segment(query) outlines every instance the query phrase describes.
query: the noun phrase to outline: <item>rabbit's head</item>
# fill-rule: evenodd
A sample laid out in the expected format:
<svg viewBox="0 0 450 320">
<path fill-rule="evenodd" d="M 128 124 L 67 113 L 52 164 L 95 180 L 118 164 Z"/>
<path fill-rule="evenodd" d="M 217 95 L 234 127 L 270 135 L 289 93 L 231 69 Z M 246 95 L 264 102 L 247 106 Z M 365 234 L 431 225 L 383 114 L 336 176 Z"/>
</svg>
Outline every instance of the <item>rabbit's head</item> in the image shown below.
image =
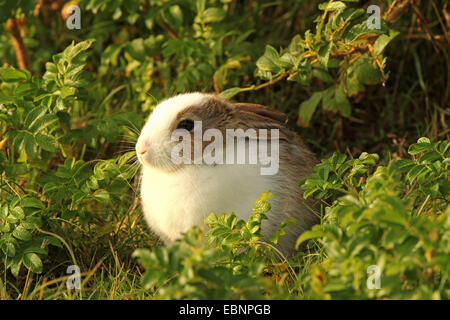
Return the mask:
<svg viewBox="0 0 450 320">
<path fill-rule="evenodd" d="M 258 130 L 263 129 L 269 130 L 278 129 L 277 139 L 288 141 L 297 139 L 285 126 L 286 116 L 281 112 L 261 105 L 242 103 L 231 103 L 213 94 L 189 93 L 176 96 L 166 100 L 157 105 L 144 127 L 136 145 L 137 156 L 141 164 L 167 171 L 174 171 L 187 164 L 205 164 L 205 162 L 197 162 L 198 157 L 202 155 L 206 147 L 215 140 L 209 132 L 220 134 L 224 137 L 228 135 L 230 130 L 234 130 L 237 139 L 240 133 L 244 139 L 272 139 L 270 133 L 266 136 L 261 136 Z M 188 138 L 191 148 L 180 150 L 180 140 Z M 223 140 L 217 143 L 222 144 L 225 151 L 227 139 Z M 178 157 L 174 162 L 174 155 Z M 252 133 L 247 129 L 253 129 Z"/>
</svg>

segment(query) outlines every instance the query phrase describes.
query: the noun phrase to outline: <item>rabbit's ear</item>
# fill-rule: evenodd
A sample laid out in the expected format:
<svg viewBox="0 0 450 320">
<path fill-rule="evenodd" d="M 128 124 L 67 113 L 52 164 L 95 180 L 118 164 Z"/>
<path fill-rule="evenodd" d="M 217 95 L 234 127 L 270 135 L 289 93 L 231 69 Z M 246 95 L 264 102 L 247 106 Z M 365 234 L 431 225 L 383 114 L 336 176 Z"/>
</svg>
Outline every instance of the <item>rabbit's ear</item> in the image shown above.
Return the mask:
<svg viewBox="0 0 450 320">
<path fill-rule="evenodd" d="M 237 110 L 240 111 L 247 113 L 253 113 L 258 115 L 264 117 L 271 119 L 282 124 L 286 123 L 287 119 L 287 116 L 283 113 L 277 110 L 262 105 L 249 103 L 235 103 L 234 105 Z"/>
</svg>

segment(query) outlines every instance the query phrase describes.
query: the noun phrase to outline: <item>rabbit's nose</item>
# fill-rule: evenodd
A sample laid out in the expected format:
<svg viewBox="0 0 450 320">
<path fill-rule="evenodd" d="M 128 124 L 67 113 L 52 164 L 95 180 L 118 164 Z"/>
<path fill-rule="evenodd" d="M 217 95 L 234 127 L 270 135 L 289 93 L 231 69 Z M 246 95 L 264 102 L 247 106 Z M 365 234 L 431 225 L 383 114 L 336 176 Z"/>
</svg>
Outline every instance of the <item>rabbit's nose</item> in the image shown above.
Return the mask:
<svg viewBox="0 0 450 320">
<path fill-rule="evenodd" d="M 149 147 L 149 142 L 147 141 L 144 142 L 146 143 L 142 144 L 144 145 L 140 147 L 138 151 L 139 154 L 142 155 L 146 154 Z"/>
</svg>

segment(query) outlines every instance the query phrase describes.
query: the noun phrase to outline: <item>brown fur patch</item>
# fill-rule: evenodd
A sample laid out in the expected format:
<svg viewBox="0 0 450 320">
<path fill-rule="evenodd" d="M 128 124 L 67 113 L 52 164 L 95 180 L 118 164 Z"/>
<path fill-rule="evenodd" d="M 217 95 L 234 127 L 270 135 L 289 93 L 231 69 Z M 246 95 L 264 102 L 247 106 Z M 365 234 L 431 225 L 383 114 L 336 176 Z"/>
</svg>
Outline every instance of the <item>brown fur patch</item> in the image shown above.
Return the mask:
<svg viewBox="0 0 450 320">
<path fill-rule="evenodd" d="M 286 125 L 287 118 L 285 114 L 277 110 L 262 105 L 245 103 L 238 103 L 234 104 L 211 94 L 201 105 L 196 105 L 190 106 L 179 112 L 171 126 L 170 132 L 176 129 L 179 122 L 186 119 L 190 119 L 194 121 L 202 121 L 202 137 L 206 129 L 216 129 L 220 130 L 224 138 L 223 142 L 225 145 L 226 129 L 241 129 L 245 131 L 249 129 L 255 129 L 258 135 L 260 129 L 267 129 L 269 136 L 267 137 L 270 141 L 270 129 L 279 129 L 279 139 L 287 143 L 305 147 L 304 143 L 298 134 L 291 130 Z M 191 135 L 191 151 L 194 152 L 194 135 L 192 130 Z M 202 141 L 202 152 L 212 141 Z M 190 158 L 193 159 L 193 153 Z"/>
</svg>

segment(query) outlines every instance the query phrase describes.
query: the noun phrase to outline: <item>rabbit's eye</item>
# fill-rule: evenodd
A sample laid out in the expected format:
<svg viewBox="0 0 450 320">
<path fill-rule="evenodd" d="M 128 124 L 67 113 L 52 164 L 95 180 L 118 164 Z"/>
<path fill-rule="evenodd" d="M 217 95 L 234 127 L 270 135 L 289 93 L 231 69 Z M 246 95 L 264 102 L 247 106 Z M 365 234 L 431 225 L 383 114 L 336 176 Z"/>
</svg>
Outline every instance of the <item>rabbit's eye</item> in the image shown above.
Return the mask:
<svg viewBox="0 0 450 320">
<path fill-rule="evenodd" d="M 177 129 L 185 129 L 189 131 L 191 131 L 194 127 L 194 121 L 190 119 L 185 119 L 181 121 L 180 121 L 177 126 Z"/>
</svg>

